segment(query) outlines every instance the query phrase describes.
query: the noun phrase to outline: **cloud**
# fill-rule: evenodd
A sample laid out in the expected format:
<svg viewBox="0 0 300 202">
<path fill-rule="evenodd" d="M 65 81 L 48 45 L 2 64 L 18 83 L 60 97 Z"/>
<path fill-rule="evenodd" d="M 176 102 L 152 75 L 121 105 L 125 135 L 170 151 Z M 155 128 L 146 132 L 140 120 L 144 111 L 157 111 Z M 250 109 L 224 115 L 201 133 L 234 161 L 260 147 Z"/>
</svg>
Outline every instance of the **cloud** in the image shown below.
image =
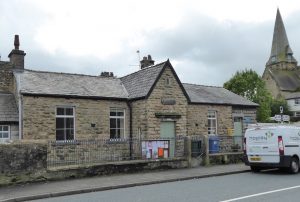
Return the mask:
<svg viewBox="0 0 300 202">
<path fill-rule="evenodd" d="M 148 52 L 155 53 L 155 58 L 162 59 L 168 57 L 172 60 L 176 61 L 175 69 L 179 71 L 180 77 L 184 82 L 196 83 L 210 85 L 221 85 L 233 75 L 238 70 L 248 68 L 252 68 L 261 73 L 263 71 L 265 62 L 267 61 L 270 47 L 269 43 L 272 35 L 272 22 L 256 23 L 252 23 L 228 21 L 221 22 L 203 15 L 194 13 L 189 15 L 182 23 L 175 28 L 170 30 L 157 30 L 147 34 L 147 42 L 144 46 Z"/>
<path fill-rule="evenodd" d="M 30 69 L 98 75 L 103 71 L 112 71 L 118 76 L 123 76 L 138 70 L 138 56 L 136 51 L 140 49 L 141 57 L 150 54 L 157 63 L 170 59 L 182 82 L 191 83 L 222 86 L 236 71 L 251 68 L 261 74 L 270 54 L 275 16 L 275 9 L 273 19 L 255 21 L 251 20 L 227 19 L 221 20 L 208 15 L 197 8 L 193 9 L 183 1 L 177 1 L 170 6 L 168 2 L 157 9 L 157 1 L 146 7 L 139 1 L 130 1 L 126 3 L 118 3 L 116 10 L 112 10 L 117 2 L 109 5 L 93 4 L 98 1 L 88 1 L 89 3 L 82 4 L 77 1 L 70 8 L 66 7 L 69 1 L 46 1 L 25 1 L 12 0 L 8 1 L 0 1 L 0 50 L 3 61 L 13 47 L 13 34 L 20 34 L 21 47 L 27 54 L 25 60 L 26 67 Z M 300 29 L 298 25 L 300 14 L 293 12 L 287 18 L 283 18 L 286 28 L 288 37 L 296 59 L 300 58 L 300 46 L 299 39 Z M 62 5 L 56 10 L 55 9 L 57 5 Z M 112 16 L 118 16 L 112 20 Z"/>
</svg>

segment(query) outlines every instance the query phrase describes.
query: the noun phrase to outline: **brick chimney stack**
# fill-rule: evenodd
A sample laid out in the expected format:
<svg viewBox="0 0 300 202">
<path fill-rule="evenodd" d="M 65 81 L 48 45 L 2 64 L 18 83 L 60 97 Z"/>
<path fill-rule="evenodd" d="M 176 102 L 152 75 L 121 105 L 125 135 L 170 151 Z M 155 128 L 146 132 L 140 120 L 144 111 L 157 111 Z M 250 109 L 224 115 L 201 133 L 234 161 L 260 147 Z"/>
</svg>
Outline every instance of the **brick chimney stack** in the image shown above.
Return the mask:
<svg viewBox="0 0 300 202">
<path fill-rule="evenodd" d="M 141 66 L 141 70 L 142 69 L 149 66 L 154 65 L 154 62 L 156 61 L 152 60 L 151 55 L 148 55 L 148 57 L 144 56 L 146 57 L 142 57 L 144 58 L 140 61 Z"/>
<path fill-rule="evenodd" d="M 20 69 L 24 69 L 24 58 L 26 54 L 24 51 L 20 50 L 19 49 L 20 44 L 19 39 L 19 35 L 15 35 L 14 42 L 14 47 L 15 47 L 10 53 L 8 56 L 10 58 L 10 62 L 14 65 L 15 68 Z"/>
</svg>

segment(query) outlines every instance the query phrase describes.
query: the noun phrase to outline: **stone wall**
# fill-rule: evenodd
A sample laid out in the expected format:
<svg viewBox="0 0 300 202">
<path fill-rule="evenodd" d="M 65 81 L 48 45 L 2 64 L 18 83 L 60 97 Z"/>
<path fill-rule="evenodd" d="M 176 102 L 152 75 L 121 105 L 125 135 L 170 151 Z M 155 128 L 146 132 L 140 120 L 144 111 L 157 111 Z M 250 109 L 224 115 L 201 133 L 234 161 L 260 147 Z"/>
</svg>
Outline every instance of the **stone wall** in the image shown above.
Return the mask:
<svg viewBox="0 0 300 202">
<path fill-rule="evenodd" d="M 160 138 L 161 134 L 161 122 L 170 121 L 175 123 L 175 131 L 174 150 L 175 156 L 180 156 L 184 155 L 184 141 L 177 137 L 186 136 L 187 132 L 187 111 L 188 101 L 184 94 L 171 69 L 171 67 L 166 67 L 165 70 L 155 85 L 152 91 L 145 104 L 146 106 L 145 116 L 146 116 L 144 123 L 141 123 L 141 125 L 146 131 L 144 138 L 155 139 Z M 167 100 L 171 100 L 172 104 L 163 103 L 163 99 Z M 175 117 L 169 116 L 171 114 L 176 115 Z M 157 116 L 158 113 L 164 116 Z M 172 145 L 169 147 L 173 147 Z"/>
<path fill-rule="evenodd" d="M 233 116 L 242 117 L 243 119 L 242 127 L 243 131 L 243 135 L 244 134 L 246 129 L 247 129 L 248 124 L 255 124 L 256 122 L 256 108 L 247 108 L 237 107 L 233 107 Z"/>
<path fill-rule="evenodd" d="M 105 175 L 117 173 L 139 172 L 139 171 L 159 169 L 183 168 L 188 166 L 186 158 L 145 160 L 135 160 L 113 159 L 109 159 L 105 162 L 96 162 L 93 164 L 86 164 L 83 162 L 80 163 L 81 158 L 74 167 L 67 159 L 68 150 L 58 151 L 57 156 L 62 158 L 58 164 L 53 167 L 47 165 L 47 154 L 49 159 L 52 156 L 51 151 L 51 147 L 42 141 L 29 142 L 24 141 L 20 142 L 16 142 L 11 144 L 0 144 L 0 187 L 13 184 L 52 180 L 58 180 L 70 178 L 75 178 L 99 175 Z M 112 144 L 113 150 L 124 149 L 125 144 Z M 82 158 L 86 158 L 84 149 L 77 152 Z M 73 145 L 74 148 L 79 145 Z M 97 158 L 97 156 L 93 156 L 93 158 Z"/>
<path fill-rule="evenodd" d="M 187 123 L 187 111 L 188 103 L 186 98 L 170 67 L 167 67 L 156 84 L 151 94 L 146 102 L 146 108 L 147 132 L 148 138 L 156 138 L 160 137 L 160 125 L 161 121 L 175 121 L 175 129 L 176 135 L 186 135 L 187 129 L 186 127 Z M 156 117 L 156 113 L 176 114 L 180 115 L 180 118 L 160 118 Z M 168 99 L 175 100 L 175 104 L 171 105 L 162 104 L 162 99 Z"/>
<path fill-rule="evenodd" d="M 278 86 L 277 85 L 275 81 L 267 70 L 265 70 L 265 71 L 262 78 L 263 78 L 264 82 L 265 80 L 266 88 L 270 91 L 271 95 L 275 98 L 278 98 L 279 97 L 281 93 Z"/>
<path fill-rule="evenodd" d="M 23 96 L 23 139 L 39 139 L 56 140 L 56 106 L 75 106 L 75 139 L 87 139 L 110 138 L 110 108 L 115 107 L 125 109 L 125 136 L 129 138 L 129 110 L 126 102 L 101 100 L 77 99 L 54 98 L 48 97 L 41 97 Z M 95 123 L 94 127 L 91 126 Z"/>
<path fill-rule="evenodd" d="M 148 130 L 147 123 L 147 117 L 146 100 L 140 100 L 132 102 L 132 124 L 132 134 L 134 138 L 144 139 L 147 135 L 147 128 Z"/>
<path fill-rule="evenodd" d="M 229 129 L 233 128 L 232 113 L 232 107 L 230 106 L 215 105 L 195 104 L 191 104 L 188 106 L 187 127 L 187 134 L 191 136 L 194 135 L 207 135 L 208 133 L 208 122 L 207 115 L 209 110 L 213 110 L 217 112 L 217 131 L 218 135 L 227 135 L 228 133 L 228 129 Z"/>
<path fill-rule="evenodd" d="M 24 173 L 25 172 L 36 172 L 40 170 L 45 170 L 47 165 L 46 158 L 47 160 L 47 144 L 37 143 L 27 143 L 21 142 L 23 143 L 4 144 L 0 144 L 0 173 L 3 174 L 19 173 L 20 172 Z"/>
<path fill-rule="evenodd" d="M 0 63 L 0 91 L 7 92 L 11 92 L 14 90 L 12 89 L 13 83 L 13 76 L 12 69 L 6 66 L 2 66 Z"/>
</svg>

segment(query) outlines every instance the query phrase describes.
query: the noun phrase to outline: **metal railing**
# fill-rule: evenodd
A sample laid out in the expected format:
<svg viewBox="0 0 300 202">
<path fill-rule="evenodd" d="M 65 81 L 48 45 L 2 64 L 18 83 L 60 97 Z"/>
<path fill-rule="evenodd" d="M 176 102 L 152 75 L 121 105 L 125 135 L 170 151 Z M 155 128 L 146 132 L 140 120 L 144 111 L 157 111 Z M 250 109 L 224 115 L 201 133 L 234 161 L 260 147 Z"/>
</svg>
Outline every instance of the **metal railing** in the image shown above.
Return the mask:
<svg viewBox="0 0 300 202">
<path fill-rule="evenodd" d="M 185 140 L 183 136 L 178 136 L 175 138 L 166 138 L 144 139 L 105 139 L 85 140 L 63 141 L 48 141 L 47 158 L 47 168 L 53 167 L 75 165 L 86 165 L 103 163 L 121 161 L 138 160 L 169 159 L 176 158 L 185 156 Z"/>
<path fill-rule="evenodd" d="M 193 135 L 189 138 L 191 138 L 191 156 L 194 158 L 198 158 L 203 156 L 204 154 L 205 156 L 206 146 L 206 145 L 204 141 L 204 137 L 201 135 Z"/>
</svg>

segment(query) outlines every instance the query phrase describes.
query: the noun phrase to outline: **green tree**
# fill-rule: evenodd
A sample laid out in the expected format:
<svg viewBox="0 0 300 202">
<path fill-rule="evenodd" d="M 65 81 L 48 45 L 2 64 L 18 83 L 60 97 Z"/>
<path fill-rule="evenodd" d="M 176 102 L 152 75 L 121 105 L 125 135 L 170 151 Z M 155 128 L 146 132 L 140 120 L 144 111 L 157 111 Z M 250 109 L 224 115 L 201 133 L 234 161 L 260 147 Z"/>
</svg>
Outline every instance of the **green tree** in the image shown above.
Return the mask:
<svg viewBox="0 0 300 202">
<path fill-rule="evenodd" d="M 271 110 L 272 98 L 271 94 L 267 91 L 264 81 L 262 79 L 255 71 L 246 69 L 246 70 L 241 71 L 237 71 L 233 77 L 228 81 L 224 83 L 223 87 L 256 103 L 260 105 L 259 106 L 257 112 L 257 119 L 259 122 L 263 122 L 268 121 L 271 116 Z"/>
<path fill-rule="evenodd" d="M 283 114 L 288 115 L 292 115 L 291 111 L 290 110 L 286 100 L 282 98 L 278 98 L 280 99 L 276 99 L 272 100 L 271 109 L 271 116 L 273 116 L 277 114 L 280 114 L 280 106 L 284 107 L 283 108 Z"/>
</svg>

